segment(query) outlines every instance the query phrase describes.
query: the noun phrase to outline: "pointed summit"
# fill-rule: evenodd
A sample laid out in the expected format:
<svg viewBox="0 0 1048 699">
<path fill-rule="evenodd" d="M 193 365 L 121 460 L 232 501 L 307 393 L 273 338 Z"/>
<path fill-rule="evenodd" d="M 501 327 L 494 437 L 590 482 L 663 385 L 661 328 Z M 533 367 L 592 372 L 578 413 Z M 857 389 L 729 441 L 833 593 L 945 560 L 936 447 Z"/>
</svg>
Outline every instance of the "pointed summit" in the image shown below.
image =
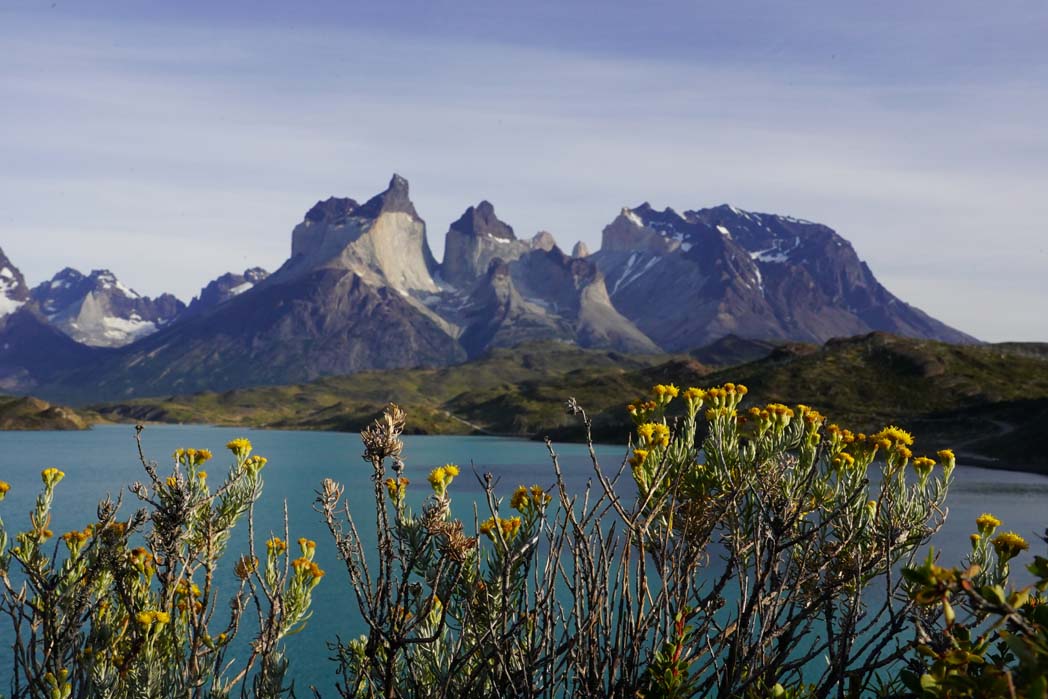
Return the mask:
<svg viewBox="0 0 1048 699">
<path fill-rule="evenodd" d="M 371 218 L 376 218 L 383 213 L 405 213 L 415 218 L 419 217 L 409 197 L 409 184 L 407 180 L 398 174 L 394 174 L 386 190 L 367 201 L 359 210 L 359 215 Z"/>
<path fill-rule="evenodd" d="M 571 256 L 574 258 L 584 258 L 590 256 L 590 251 L 588 247 L 582 240 L 576 242 L 572 249 Z"/>
<path fill-rule="evenodd" d="M 490 263 L 497 258 L 507 263 L 515 260 L 530 249 L 529 244 L 516 238 L 512 227 L 498 218 L 491 203 L 485 200 L 474 206 L 467 208 L 460 218 L 451 224 L 445 238 L 445 253 L 441 268 L 442 279 L 456 287 L 467 288 L 487 273 Z"/>
<path fill-rule="evenodd" d="M 451 225 L 453 229 L 474 237 L 483 236 L 489 236 L 503 240 L 516 240 L 512 227 L 500 220 L 496 215 L 493 205 L 488 200 L 484 200 L 475 206 L 468 207 L 461 217 Z"/>
</svg>

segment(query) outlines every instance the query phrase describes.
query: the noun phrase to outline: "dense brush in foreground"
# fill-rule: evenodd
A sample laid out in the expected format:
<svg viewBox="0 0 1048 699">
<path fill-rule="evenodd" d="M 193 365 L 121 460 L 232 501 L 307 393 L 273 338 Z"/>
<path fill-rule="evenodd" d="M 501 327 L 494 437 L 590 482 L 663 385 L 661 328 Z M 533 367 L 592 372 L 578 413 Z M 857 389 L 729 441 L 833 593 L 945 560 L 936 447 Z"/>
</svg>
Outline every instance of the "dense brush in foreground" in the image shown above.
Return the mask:
<svg viewBox="0 0 1048 699">
<path fill-rule="evenodd" d="M 374 489 L 374 512 L 352 513 L 342 503 L 343 485 L 325 479 L 316 504 L 348 573 L 367 634 L 333 644 L 338 693 L 344 697 L 675 697 L 1046 696 L 1048 559 L 1037 556 L 1029 568 L 1039 582 L 1032 589 L 1008 590 L 1009 566 L 1029 545 L 990 514 L 980 516 L 964 570 L 942 567 L 919 552 L 941 525 L 955 461 L 952 452 L 915 456 L 912 435 L 896 426 L 861 435 L 828 422 L 813 408 L 775 404 L 742 408 L 746 387 L 729 383 L 706 390 L 662 384 L 627 409 L 633 423 L 629 458 L 609 473 L 593 457 L 594 485 L 582 493 L 567 489 L 552 442 L 553 487 L 526 485 L 502 495 L 488 476 L 481 515 L 462 520 L 452 499 L 458 466 L 436 467 L 427 478 L 430 494 L 417 512 L 408 505 L 403 443 L 406 415 L 394 405 L 361 434 Z M 62 472 L 47 468 L 29 529 L 9 538 L 0 524 L 0 608 L 12 624 L 14 698 L 293 696 L 285 642 L 309 616 L 313 590 L 325 575 L 313 561 L 316 543 L 300 538 L 297 557 L 289 551 L 288 535 L 271 538 L 256 552 L 252 517 L 265 463 L 244 439 L 232 441 L 233 467 L 213 490 L 202 467 L 212 456 L 207 450 L 179 449 L 168 477 L 142 458 L 150 482 L 129 487 L 143 509 L 119 520 L 118 503 L 102 502 L 96 522 L 48 547 L 50 513 Z M 232 566 L 240 583 L 222 612 L 213 582 L 219 566 Z M 249 550 L 234 560 L 225 555 L 230 530 L 243 519 L 249 528 Z M 247 660 L 232 664 L 224 654 L 239 633 L 251 635 Z M 377 552 L 359 536 L 364 526 L 376 528 Z M 568 407 L 589 429 L 587 414 L 572 400 Z"/>
</svg>

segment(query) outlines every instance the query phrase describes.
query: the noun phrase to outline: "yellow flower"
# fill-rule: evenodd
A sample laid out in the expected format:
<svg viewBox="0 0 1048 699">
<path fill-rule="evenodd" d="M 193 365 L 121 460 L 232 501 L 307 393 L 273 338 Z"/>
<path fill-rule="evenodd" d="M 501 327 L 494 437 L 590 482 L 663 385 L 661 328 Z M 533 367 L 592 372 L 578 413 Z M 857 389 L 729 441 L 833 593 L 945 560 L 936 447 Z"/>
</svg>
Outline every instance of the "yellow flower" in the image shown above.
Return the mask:
<svg viewBox="0 0 1048 699">
<path fill-rule="evenodd" d="M 390 477 L 385 480 L 385 485 L 391 499 L 395 504 L 399 503 L 403 500 L 406 493 L 406 488 L 409 483 L 409 479 L 401 477 L 397 479 Z"/>
<path fill-rule="evenodd" d="M 652 393 L 656 398 L 657 402 L 661 404 L 668 404 L 671 400 L 679 395 L 679 388 L 672 384 L 657 384 L 652 389 Z"/>
<path fill-rule="evenodd" d="M 311 560 L 315 552 L 316 542 L 304 537 L 299 537 L 298 542 L 304 556 Z"/>
<path fill-rule="evenodd" d="M 896 426 L 887 426 L 872 437 L 876 440 L 885 439 L 899 446 L 912 446 L 914 440 L 912 434 Z"/>
<path fill-rule="evenodd" d="M 511 500 L 511 507 L 525 515 L 533 508 L 539 511 L 553 499 L 538 485 L 533 485 L 530 489 L 523 486 L 519 486 L 514 493 Z"/>
<path fill-rule="evenodd" d="M 278 555 L 283 553 L 287 549 L 287 545 L 285 541 L 278 537 L 271 537 L 266 543 L 267 550 L 270 555 Z"/>
<path fill-rule="evenodd" d="M 268 462 L 266 458 L 259 455 L 254 455 L 247 458 L 244 463 L 245 467 L 250 474 L 253 475 L 257 474 Z"/>
<path fill-rule="evenodd" d="M 953 451 L 949 449 L 944 449 L 937 452 L 937 456 L 938 456 L 940 460 L 945 462 L 955 460 L 955 456 Z"/>
<path fill-rule="evenodd" d="M 2 501 L 10 489 L 10 484 L 4 481 L 0 481 L 0 501 Z"/>
<path fill-rule="evenodd" d="M 973 549 L 977 548 L 982 538 L 979 533 L 972 533 L 969 538 Z"/>
<path fill-rule="evenodd" d="M 935 465 L 935 460 L 922 456 L 913 460 L 913 465 L 918 474 L 923 478 L 927 476 Z"/>
<path fill-rule="evenodd" d="M 519 486 L 516 490 L 511 500 L 511 507 L 521 512 L 525 512 L 531 502 L 529 491 L 523 486 Z"/>
<path fill-rule="evenodd" d="M 47 488 L 52 488 L 60 482 L 64 477 L 64 472 L 54 467 L 45 468 L 41 473 L 41 477 L 44 484 Z"/>
<path fill-rule="evenodd" d="M 434 468 L 430 473 L 427 479 L 435 493 L 439 496 L 443 496 L 447 488 L 454 476 L 449 474 L 446 466 Z M 459 470 L 455 466 L 455 473 Z"/>
<path fill-rule="evenodd" d="M 644 449 L 635 449 L 632 456 L 629 460 L 630 465 L 634 468 L 640 467 L 644 462 L 650 452 Z"/>
<path fill-rule="evenodd" d="M 166 484 L 169 488 L 174 489 L 177 487 L 177 479 L 173 476 L 169 476 L 166 480 Z"/>
<path fill-rule="evenodd" d="M 1002 561 L 1006 561 L 1016 556 L 1021 552 L 1030 548 L 1024 538 L 1017 533 L 1009 531 L 1000 534 L 993 539 L 992 543 L 999 557 Z"/>
<path fill-rule="evenodd" d="M 454 464 L 446 464 L 444 467 L 446 477 L 451 478 L 457 477 L 459 475 L 460 471 L 458 466 Z"/>
<path fill-rule="evenodd" d="M 247 439 L 242 437 L 234 439 L 227 443 L 226 448 L 230 450 L 238 459 L 244 459 L 249 455 L 252 449 L 252 443 Z"/>
<path fill-rule="evenodd" d="M 1001 525 L 1001 521 L 993 515 L 989 513 L 984 513 L 975 519 L 979 531 L 983 536 L 987 536 Z"/>
<path fill-rule="evenodd" d="M 855 464 L 855 460 L 853 456 L 845 452 L 840 452 L 833 460 L 833 466 L 840 468 L 852 468 Z"/>
</svg>

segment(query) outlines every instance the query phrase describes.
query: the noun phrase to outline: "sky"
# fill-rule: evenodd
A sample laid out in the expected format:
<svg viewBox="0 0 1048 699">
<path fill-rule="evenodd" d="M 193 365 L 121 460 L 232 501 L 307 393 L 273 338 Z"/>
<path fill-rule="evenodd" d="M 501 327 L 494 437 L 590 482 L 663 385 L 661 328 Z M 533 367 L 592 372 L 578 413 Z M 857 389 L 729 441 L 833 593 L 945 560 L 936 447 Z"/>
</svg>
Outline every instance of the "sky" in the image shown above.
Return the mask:
<svg viewBox="0 0 1048 699">
<path fill-rule="evenodd" d="M 565 249 L 582 239 L 592 250 L 621 207 L 647 202 L 680 210 L 730 203 L 742 209 L 791 215 L 828 224 L 849 240 L 888 290 L 947 323 L 987 341 L 1048 339 L 1048 42 L 1048 5 L 1043 2 L 866 2 L 668 2 L 433 0 L 405 2 L 44 2 L 6 1 L 0 12 L 0 246 L 34 286 L 64 267 L 107 268 L 142 294 L 174 293 L 186 301 L 219 274 L 258 265 L 274 271 L 289 255 L 291 230 L 315 201 L 334 195 L 364 200 L 383 189 L 394 171 L 406 177 L 438 259 L 447 227 L 468 206 L 486 198 L 521 237 L 549 229 Z"/>
</svg>

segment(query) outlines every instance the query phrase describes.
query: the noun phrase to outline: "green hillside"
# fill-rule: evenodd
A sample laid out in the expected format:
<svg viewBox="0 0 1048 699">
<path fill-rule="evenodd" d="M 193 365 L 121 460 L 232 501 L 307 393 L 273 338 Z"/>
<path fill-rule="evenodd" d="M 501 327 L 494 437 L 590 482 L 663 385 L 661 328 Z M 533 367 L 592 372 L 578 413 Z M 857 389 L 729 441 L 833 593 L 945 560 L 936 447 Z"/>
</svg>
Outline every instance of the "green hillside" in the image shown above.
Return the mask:
<svg viewBox="0 0 1048 699">
<path fill-rule="evenodd" d="M 926 448 L 949 445 L 1011 467 L 1048 468 L 1032 436 L 1041 433 L 1038 415 L 1048 416 L 1048 353 L 1043 345 L 1013 343 L 998 345 L 962 346 L 877 334 L 831 341 L 823 345 L 788 344 L 769 349 L 768 357 L 716 370 L 688 356 L 633 356 L 578 348 L 570 345 L 539 343 L 493 352 L 482 359 L 446 369 L 363 373 L 297 385 L 200 394 L 95 406 L 98 411 L 111 419 L 206 423 L 296 429 L 357 430 L 379 413 L 385 402 L 396 401 L 410 411 L 410 425 L 416 432 L 451 434 L 483 433 L 576 439 L 582 436 L 576 421 L 564 412 L 566 398 L 575 397 L 592 415 L 597 439 L 620 442 L 629 427 L 623 405 L 642 396 L 653 383 L 707 386 L 731 381 L 748 385 L 750 402 L 807 403 L 855 430 L 871 430 L 893 421 L 913 428 Z"/>
</svg>

